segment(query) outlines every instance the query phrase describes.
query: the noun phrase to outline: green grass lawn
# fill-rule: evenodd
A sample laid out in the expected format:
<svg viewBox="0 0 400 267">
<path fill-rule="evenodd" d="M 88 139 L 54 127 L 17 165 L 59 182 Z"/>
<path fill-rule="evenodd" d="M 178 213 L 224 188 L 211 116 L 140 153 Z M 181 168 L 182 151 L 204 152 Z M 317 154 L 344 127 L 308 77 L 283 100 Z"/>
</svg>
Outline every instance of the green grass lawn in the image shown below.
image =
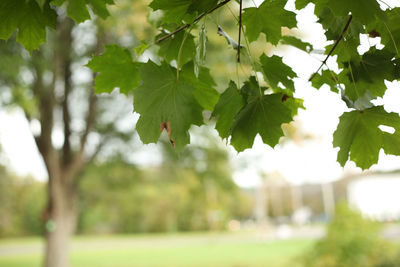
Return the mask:
<svg viewBox="0 0 400 267">
<path fill-rule="evenodd" d="M 254 235 L 242 234 L 187 233 L 183 234 L 163 235 L 159 234 L 145 235 L 131 235 L 92 237 L 75 237 L 71 246 L 71 262 L 73 267 L 117 267 L 140 266 L 172 266 L 205 266 L 209 267 L 232 266 L 236 267 L 245 266 L 266 266 L 270 267 L 293 266 L 296 257 L 312 245 L 313 240 L 282 240 L 268 241 Z M 41 260 L 41 252 L 43 245 L 39 238 L 22 238 L 18 239 L 0 240 L 0 267 L 31 267 L 40 266 Z"/>
</svg>

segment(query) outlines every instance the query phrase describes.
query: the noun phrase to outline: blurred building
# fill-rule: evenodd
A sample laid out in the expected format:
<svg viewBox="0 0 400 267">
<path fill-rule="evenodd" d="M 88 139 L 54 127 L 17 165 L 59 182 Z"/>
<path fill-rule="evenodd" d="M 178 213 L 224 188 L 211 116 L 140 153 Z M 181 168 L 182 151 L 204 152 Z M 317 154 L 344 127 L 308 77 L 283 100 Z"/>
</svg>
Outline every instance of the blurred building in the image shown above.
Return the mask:
<svg viewBox="0 0 400 267">
<path fill-rule="evenodd" d="M 303 224 L 312 221 L 325 221 L 331 217 L 337 203 L 344 201 L 348 202 L 352 207 L 359 210 L 367 217 L 381 221 L 394 221 L 400 220 L 400 173 L 379 173 L 363 172 L 365 173 L 354 175 L 348 175 L 339 180 L 330 183 L 294 185 L 290 183 L 279 173 L 272 173 L 264 175 L 263 179 L 258 188 L 246 192 L 254 198 L 254 208 L 253 215 L 255 220 L 259 223 L 268 221 L 280 224 L 291 221 L 296 224 Z"/>
<path fill-rule="evenodd" d="M 400 174 L 395 173 L 391 174 L 370 175 L 356 179 L 348 184 L 347 192 L 348 194 L 348 201 L 351 206 L 360 210 L 365 216 L 381 221 L 387 221 L 400 220 Z"/>
</svg>

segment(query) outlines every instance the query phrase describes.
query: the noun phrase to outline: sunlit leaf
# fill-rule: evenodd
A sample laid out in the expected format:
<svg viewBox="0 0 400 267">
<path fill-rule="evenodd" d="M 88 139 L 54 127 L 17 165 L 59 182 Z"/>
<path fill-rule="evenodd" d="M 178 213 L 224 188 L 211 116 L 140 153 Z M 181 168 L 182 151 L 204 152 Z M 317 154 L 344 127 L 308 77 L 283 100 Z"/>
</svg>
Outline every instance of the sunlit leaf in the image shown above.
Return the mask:
<svg viewBox="0 0 400 267">
<path fill-rule="evenodd" d="M 118 87 L 121 93 L 128 94 L 139 85 L 140 80 L 139 73 L 139 69 L 140 63 L 133 62 L 132 56 L 129 51 L 118 46 L 115 45 L 111 46 L 107 46 L 105 51 L 102 55 L 93 57 L 91 61 L 86 65 L 89 67 L 95 72 L 99 72 L 95 79 L 95 93 L 111 93 L 114 88 Z"/>
<path fill-rule="evenodd" d="M 398 114 L 386 112 L 382 106 L 377 106 L 361 111 L 353 111 L 344 113 L 340 118 L 340 122 L 334 134 L 333 146 L 340 148 L 337 159 L 342 166 L 347 162 L 349 158 L 356 163 L 356 165 L 363 169 L 366 169 L 378 162 L 379 152 L 382 147 L 386 153 L 399 155 L 399 149 L 391 146 L 400 143 L 400 118 Z M 395 133 L 392 134 L 384 132 L 378 127 L 381 125 L 392 127 L 395 129 Z"/>
</svg>

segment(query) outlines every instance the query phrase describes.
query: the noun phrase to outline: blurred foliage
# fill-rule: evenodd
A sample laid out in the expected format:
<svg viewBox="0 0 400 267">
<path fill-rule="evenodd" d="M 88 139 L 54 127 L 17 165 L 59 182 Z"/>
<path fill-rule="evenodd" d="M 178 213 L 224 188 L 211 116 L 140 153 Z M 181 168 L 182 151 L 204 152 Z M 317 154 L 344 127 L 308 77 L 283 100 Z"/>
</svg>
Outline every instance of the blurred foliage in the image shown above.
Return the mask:
<svg viewBox="0 0 400 267">
<path fill-rule="evenodd" d="M 0 166 L 0 237 L 9 236 L 38 235 L 42 233 L 41 214 L 45 206 L 45 189 L 43 184 L 29 177 L 25 178 L 16 177 L 7 173 L 4 167 Z"/>
<path fill-rule="evenodd" d="M 326 236 L 320 240 L 304 258 L 304 266 L 311 267 L 379 267 L 395 267 L 400 266 L 400 252 L 393 245 L 386 241 L 381 239 L 379 223 L 370 220 L 362 217 L 360 213 L 351 209 L 344 203 L 340 203 L 336 208 L 334 217 L 332 221 L 328 226 Z"/>
<path fill-rule="evenodd" d="M 117 158 L 112 161 L 92 165 L 83 175 L 80 185 L 80 217 L 78 231 L 82 233 L 99 232 L 107 233 L 116 232 L 126 233 L 133 232 L 187 231 L 192 230 L 213 230 L 224 229 L 228 221 L 236 217 L 244 217 L 252 212 L 248 201 L 242 201 L 246 196 L 242 195 L 232 180 L 228 154 L 224 149 L 210 141 L 208 145 L 200 146 L 192 145 L 183 152 L 179 158 L 173 150 L 172 146 L 167 141 L 162 144 L 163 161 L 161 165 L 141 169 L 122 160 Z"/>
<path fill-rule="evenodd" d="M 79 212 L 78 233 L 120 233 L 219 230 L 225 229 L 231 219 L 244 220 L 249 219 L 252 214 L 253 205 L 251 197 L 241 192 L 232 179 L 231 168 L 228 155 L 221 144 L 215 143 L 215 139 L 207 137 L 205 134 L 198 139 L 205 145 L 191 145 L 178 157 L 168 141 L 162 142 L 162 163 L 154 166 L 144 167 L 139 167 L 129 163 L 121 155 L 104 162 L 95 162 L 88 167 L 79 179 Z M 0 237 L 27 235 L 38 235 L 42 233 L 42 225 L 41 214 L 45 205 L 45 183 L 29 178 L 20 178 L 7 173 L 6 169 L 0 168 Z"/>
<path fill-rule="evenodd" d="M 251 73 L 252 64 L 255 64 L 254 60 L 250 58 L 250 50 L 252 58 L 257 58 L 264 53 L 270 54 L 274 50 L 283 50 L 287 48 L 283 46 L 276 47 L 266 42 L 264 35 L 257 41 L 250 43 L 242 41 L 244 46 L 241 64 L 237 64 L 236 59 L 236 51 L 226 41 L 224 37 L 218 34 L 218 26 L 221 26 L 225 32 L 231 36 L 236 41 L 238 37 L 237 25 L 238 21 L 238 5 L 233 2 L 227 4 L 225 8 L 217 10 L 211 14 L 207 15 L 205 20 L 192 28 L 190 33 L 197 38 L 203 25 L 207 35 L 205 62 L 213 71 L 212 75 L 218 85 L 218 90 L 222 91 L 226 90 L 225 86 L 232 79 L 240 84 L 244 82 Z M 140 46 L 142 39 L 148 44 L 150 53 L 145 54 L 153 60 L 158 61 L 155 57 L 160 45 L 156 45 L 154 41 L 159 32 L 163 12 L 159 10 L 155 11 L 149 7 L 151 0 L 118 0 L 114 6 L 109 7 L 111 15 L 105 21 L 98 21 L 106 29 L 107 43 L 116 39 L 119 44 L 128 48 Z M 292 32 L 287 29 L 283 29 L 283 35 L 291 34 L 297 36 L 303 34 L 299 32 Z M 250 1 L 244 0 L 244 6 L 250 6 L 254 4 Z M 173 30 L 178 26 L 171 22 L 169 31 Z M 266 84 L 261 77 L 259 77 L 263 84 Z"/>
</svg>

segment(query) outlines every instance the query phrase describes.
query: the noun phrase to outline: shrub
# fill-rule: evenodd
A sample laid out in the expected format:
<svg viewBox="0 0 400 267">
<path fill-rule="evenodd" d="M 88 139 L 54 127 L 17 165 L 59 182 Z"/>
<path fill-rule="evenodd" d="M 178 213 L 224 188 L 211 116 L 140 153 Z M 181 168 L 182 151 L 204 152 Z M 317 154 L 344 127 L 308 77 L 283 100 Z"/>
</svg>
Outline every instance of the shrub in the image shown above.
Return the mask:
<svg viewBox="0 0 400 267">
<path fill-rule="evenodd" d="M 308 267 L 392 267 L 400 266 L 400 258 L 398 254 L 397 248 L 390 243 L 381 239 L 380 235 L 381 229 L 379 223 L 362 217 L 360 213 L 349 208 L 345 203 L 341 203 L 336 208 L 334 218 L 328 226 L 326 236 L 316 243 L 316 245 L 304 257 L 304 265 Z"/>
</svg>

